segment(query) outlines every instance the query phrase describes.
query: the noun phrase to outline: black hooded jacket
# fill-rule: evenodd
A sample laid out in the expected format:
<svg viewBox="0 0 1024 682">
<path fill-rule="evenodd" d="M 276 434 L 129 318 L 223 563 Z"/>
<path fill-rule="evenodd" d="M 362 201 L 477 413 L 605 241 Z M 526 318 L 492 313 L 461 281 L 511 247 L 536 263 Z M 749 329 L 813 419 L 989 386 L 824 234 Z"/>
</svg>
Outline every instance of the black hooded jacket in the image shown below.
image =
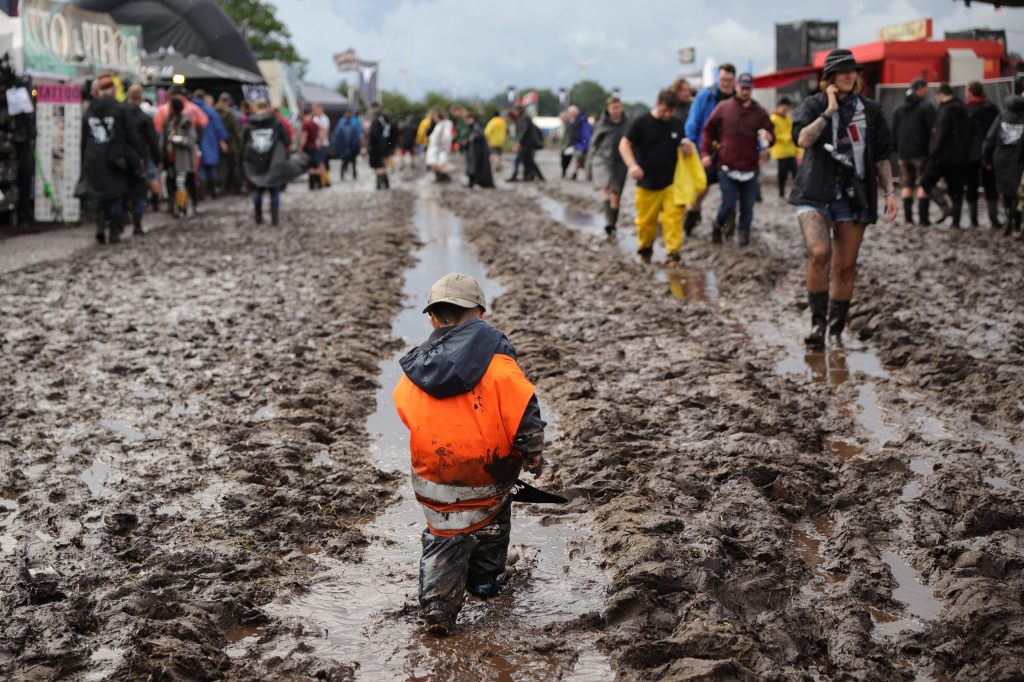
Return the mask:
<svg viewBox="0 0 1024 682">
<path fill-rule="evenodd" d="M 980 161 L 982 157 L 982 150 L 986 136 L 993 122 L 1000 112 L 998 107 L 986 98 L 985 99 L 967 100 L 966 107 L 973 126 L 971 161 Z"/>
<path fill-rule="evenodd" d="M 930 138 L 934 126 L 935 116 L 935 109 L 930 103 L 913 94 L 908 94 L 904 103 L 897 109 L 894 116 L 893 131 L 894 148 L 900 159 L 926 158 L 929 154 Z"/>
<path fill-rule="evenodd" d="M 930 142 L 929 157 L 931 162 L 951 166 L 964 165 L 970 162 L 973 136 L 973 126 L 966 107 L 962 100 L 955 97 L 939 105 Z"/>
<path fill-rule="evenodd" d="M 400 359 L 400 365 L 411 382 L 434 398 L 442 399 L 469 392 L 477 385 L 489 368 L 493 357 L 500 354 L 516 359 L 515 349 L 506 336 L 483 320 L 475 319 L 456 326 L 444 327 L 434 331 L 425 343 L 413 349 Z M 537 396 L 533 395 L 528 403 L 512 445 L 525 456 L 537 454 L 543 450 L 545 422 L 541 418 Z"/>
<path fill-rule="evenodd" d="M 994 121 L 987 134 L 983 152 L 985 160 L 993 164 L 999 193 L 1005 197 L 1015 197 L 1018 191 L 1024 159 L 1024 96 L 1010 95 L 1004 101 L 1004 109 Z"/>
</svg>

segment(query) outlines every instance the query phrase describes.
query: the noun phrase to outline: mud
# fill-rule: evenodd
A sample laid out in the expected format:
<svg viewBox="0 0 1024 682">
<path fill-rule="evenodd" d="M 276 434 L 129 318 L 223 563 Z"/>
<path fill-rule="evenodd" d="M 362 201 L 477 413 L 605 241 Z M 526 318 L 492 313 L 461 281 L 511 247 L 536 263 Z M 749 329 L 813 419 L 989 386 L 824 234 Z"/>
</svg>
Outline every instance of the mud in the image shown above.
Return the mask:
<svg viewBox="0 0 1024 682">
<path fill-rule="evenodd" d="M 284 194 L 283 226 L 253 226 L 244 200 L 180 227 L 109 249 L 91 249 L 64 261 L 22 269 L 0 282 L 0 415 L 3 470 L 0 488 L 17 507 L 0 517 L 3 558 L 0 574 L 0 676 L 9 679 L 182 679 L 314 677 L 343 680 L 354 667 L 313 657 L 302 646 L 283 647 L 270 662 L 232 658 L 229 645 L 253 637 L 270 637 L 280 628 L 260 608 L 282 591 L 304 583 L 313 566 L 306 552 L 358 561 L 369 541 L 361 526 L 394 497 L 396 477 L 372 468 L 363 455 L 369 442 L 364 423 L 372 408 L 381 349 L 398 348 L 390 333 L 391 319 L 401 306 L 400 275 L 411 262 L 413 195 L 399 190 L 384 196 L 335 190 L 309 196 L 297 185 Z"/>
<path fill-rule="evenodd" d="M 640 263 L 634 254 L 632 191 L 626 191 L 618 236 L 605 237 L 598 194 L 582 182 L 504 185 L 492 191 L 429 187 L 411 175 L 397 178 L 390 193 L 374 193 L 370 180 L 313 194 L 296 185 L 284 194 L 286 226 L 254 228 L 243 201 L 146 239 L 16 271 L 0 283 L 0 400 L 0 677 L 16 679 L 144 679 L 1011 680 L 1024 676 L 1024 413 L 1021 353 L 1024 308 L 1013 292 L 1024 247 L 982 231 L 875 226 L 865 242 L 846 347 L 806 353 L 802 246 L 792 213 L 766 181 L 750 248 L 711 245 L 706 238 L 717 189 L 704 207 L 704 223 L 684 247 L 684 267 Z M 403 472 L 403 434 L 385 397 L 397 375 L 393 360 L 427 333 L 414 296 L 446 269 L 467 269 L 485 280 L 493 307 L 490 320 L 509 335 L 555 424 L 540 485 L 572 499 L 563 508 L 516 507 L 510 589 L 492 602 L 468 601 L 457 635 L 441 642 L 423 637 L 414 603 L 420 519 Z M 541 155 L 548 177 L 556 178 L 554 155 Z"/>
</svg>

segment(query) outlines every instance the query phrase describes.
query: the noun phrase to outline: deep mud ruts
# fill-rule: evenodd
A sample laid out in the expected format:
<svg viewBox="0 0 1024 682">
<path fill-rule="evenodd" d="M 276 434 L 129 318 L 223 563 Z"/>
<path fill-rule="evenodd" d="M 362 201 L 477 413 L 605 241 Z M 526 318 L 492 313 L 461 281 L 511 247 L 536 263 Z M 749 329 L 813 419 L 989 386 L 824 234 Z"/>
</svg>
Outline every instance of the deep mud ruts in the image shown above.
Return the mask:
<svg viewBox="0 0 1024 682">
<path fill-rule="evenodd" d="M 507 334 L 559 423 L 540 485 L 572 498 L 558 513 L 585 531 L 610 579 L 592 611 L 528 628 L 510 619 L 501 655 L 489 656 L 479 636 L 414 649 L 416 679 L 516 679 L 516 664 L 530 665 L 529 679 L 568 679 L 608 668 L 621 680 L 1024 680 L 1024 306 L 1018 293 L 1024 246 L 992 231 L 876 225 L 865 240 L 846 347 L 806 354 L 802 246 L 792 213 L 766 180 L 749 249 L 711 245 L 705 237 L 719 194 L 712 190 L 698 234 L 684 245 L 684 268 L 640 264 L 633 253 L 631 187 L 627 190 L 618 240 L 603 237 L 599 196 L 584 182 L 554 181 L 471 191 L 455 186 L 431 189 L 432 201 L 462 218 L 460 235 L 503 291 L 490 320 Z M 370 679 L 354 652 L 321 630 L 328 619 L 295 607 L 341 594 L 347 565 L 395 552 L 367 552 L 368 543 L 388 543 L 372 522 L 398 502 L 405 479 L 374 467 L 366 420 L 376 408 L 380 363 L 402 349 L 391 324 L 402 307 L 403 277 L 418 253 L 413 211 L 424 181 L 405 176 L 388 192 L 372 192 L 370 180 L 311 194 L 297 185 L 284 194 L 286 226 L 252 226 L 244 200 L 228 201 L 178 228 L 4 275 L 0 291 L 0 679 Z M 521 571 L 516 589 L 494 606 L 516 614 L 516 594 L 536 600 L 541 580 Z M 376 613 L 373 627 L 415 629 L 415 608 Z M 494 626 L 488 604 L 474 604 L 462 627 Z M 401 583 L 402 567 L 390 565 L 389 590 Z M 415 555 L 404 573 L 415 582 Z M 399 665 L 392 678 L 414 677 Z"/>
</svg>

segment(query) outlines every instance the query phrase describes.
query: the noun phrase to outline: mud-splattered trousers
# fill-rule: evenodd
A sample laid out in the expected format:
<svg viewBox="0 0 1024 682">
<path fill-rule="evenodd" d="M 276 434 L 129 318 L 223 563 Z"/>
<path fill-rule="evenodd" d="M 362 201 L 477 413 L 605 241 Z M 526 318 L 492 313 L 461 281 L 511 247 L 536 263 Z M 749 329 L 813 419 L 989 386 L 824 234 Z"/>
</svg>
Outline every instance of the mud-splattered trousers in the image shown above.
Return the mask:
<svg viewBox="0 0 1024 682">
<path fill-rule="evenodd" d="M 419 602 L 424 613 L 439 610 L 449 614 L 453 620 L 462 608 L 466 589 L 475 594 L 492 594 L 503 579 L 511 528 L 511 499 L 490 524 L 474 532 L 449 536 L 438 536 L 425 529 L 421 537 L 422 547 L 419 575 Z"/>
</svg>

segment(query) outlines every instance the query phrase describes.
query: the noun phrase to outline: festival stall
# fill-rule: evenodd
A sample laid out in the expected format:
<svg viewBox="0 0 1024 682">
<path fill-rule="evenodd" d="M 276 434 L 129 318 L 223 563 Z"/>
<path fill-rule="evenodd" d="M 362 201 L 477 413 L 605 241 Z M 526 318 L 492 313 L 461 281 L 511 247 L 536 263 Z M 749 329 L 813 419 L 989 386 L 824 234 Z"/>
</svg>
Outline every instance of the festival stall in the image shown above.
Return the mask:
<svg viewBox="0 0 1024 682">
<path fill-rule="evenodd" d="M 140 56 L 141 34 L 139 27 L 118 25 L 109 15 L 84 10 L 58 0 L 25 0 L 20 8 L 26 74 L 32 78 L 35 98 L 35 157 L 34 217 L 36 221 L 74 222 L 80 219 L 80 200 L 73 195 L 81 170 L 82 89 L 98 74 L 109 71 L 119 79 L 136 81 L 142 79 L 142 65 Z"/>
</svg>

